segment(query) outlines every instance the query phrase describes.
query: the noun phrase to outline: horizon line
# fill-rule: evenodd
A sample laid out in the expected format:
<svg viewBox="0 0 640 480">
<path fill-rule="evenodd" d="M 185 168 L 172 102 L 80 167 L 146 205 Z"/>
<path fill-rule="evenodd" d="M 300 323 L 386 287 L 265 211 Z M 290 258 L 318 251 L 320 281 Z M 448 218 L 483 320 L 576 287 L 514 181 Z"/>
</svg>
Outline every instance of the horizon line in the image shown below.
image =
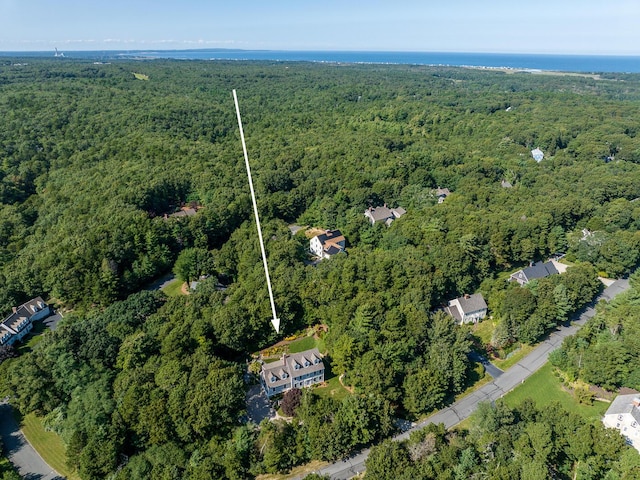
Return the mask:
<svg viewBox="0 0 640 480">
<path fill-rule="evenodd" d="M 293 49 L 259 48 L 205 47 L 203 48 L 124 48 L 116 49 L 112 48 L 98 49 L 58 49 L 60 53 L 69 52 L 79 53 L 102 52 L 183 52 L 206 51 L 236 51 L 259 52 L 283 52 L 316 53 L 395 53 L 400 54 L 404 53 L 417 54 L 462 54 L 485 55 L 507 55 L 558 56 L 597 57 L 640 57 L 640 53 L 607 53 L 533 52 L 483 51 L 448 50 L 394 50 L 362 49 Z M 56 48 L 51 49 L 7 50 L 0 50 L 0 54 L 9 54 L 42 53 L 55 52 Z"/>
</svg>

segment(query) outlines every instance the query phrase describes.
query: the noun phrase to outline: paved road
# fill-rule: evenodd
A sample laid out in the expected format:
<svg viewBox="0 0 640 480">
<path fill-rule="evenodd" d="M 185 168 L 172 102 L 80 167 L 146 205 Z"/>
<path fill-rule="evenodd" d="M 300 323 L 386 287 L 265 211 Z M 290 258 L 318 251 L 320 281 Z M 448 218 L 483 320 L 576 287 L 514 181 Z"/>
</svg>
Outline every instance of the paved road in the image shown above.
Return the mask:
<svg viewBox="0 0 640 480">
<path fill-rule="evenodd" d="M 18 471 L 22 477 L 31 480 L 64 480 L 61 476 L 47 464 L 26 440 L 13 417 L 10 405 L 6 403 L 6 399 L 0 402 L 0 435 L 4 444 L 5 454 Z"/>
<path fill-rule="evenodd" d="M 451 428 L 470 416 L 480 402 L 494 401 L 500 398 L 520 384 L 527 378 L 545 364 L 551 352 L 561 346 L 563 339 L 576 333 L 587 320 L 595 315 L 595 305 L 602 299 L 608 301 L 629 288 L 629 280 L 622 279 L 615 282 L 607 288 L 569 324 L 562 326 L 534 349 L 531 353 L 509 369 L 498 375 L 492 382 L 487 384 L 444 409 L 439 411 L 406 431 L 393 438 L 398 441 L 408 439 L 411 433 L 424 427 L 430 423 L 443 423 L 447 428 Z M 369 453 L 369 448 L 355 456 L 344 461 L 337 462 L 319 470 L 318 474 L 327 475 L 334 480 L 347 480 L 365 469 L 364 465 Z"/>
<path fill-rule="evenodd" d="M 12 407 L 7 403 L 7 399 L 0 400 L 0 437 L 4 445 L 5 453 L 7 457 L 22 477 L 29 480 L 61 480 L 64 478 L 48 465 L 25 438 L 13 416 Z M 55 311 L 54 314 L 42 320 L 45 326 L 52 330 L 56 329 L 58 324 L 62 319 L 62 315 Z"/>
</svg>

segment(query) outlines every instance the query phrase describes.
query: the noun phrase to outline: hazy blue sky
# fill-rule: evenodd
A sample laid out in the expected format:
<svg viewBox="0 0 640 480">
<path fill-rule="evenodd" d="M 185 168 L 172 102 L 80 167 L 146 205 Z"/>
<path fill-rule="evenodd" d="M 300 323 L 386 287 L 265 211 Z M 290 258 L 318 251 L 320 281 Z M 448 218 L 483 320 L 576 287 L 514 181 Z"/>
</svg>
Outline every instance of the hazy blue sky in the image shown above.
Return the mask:
<svg viewBox="0 0 640 480">
<path fill-rule="evenodd" d="M 0 0 L 0 51 L 31 50 L 54 50 L 147 49 L 218 48 L 313 50 L 365 50 L 611 54 L 640 54 L 640 0 L 428 0 L 364 1 L 334 0 L 311 1 L 297 0 L 108 0 Z"/>
</svg>

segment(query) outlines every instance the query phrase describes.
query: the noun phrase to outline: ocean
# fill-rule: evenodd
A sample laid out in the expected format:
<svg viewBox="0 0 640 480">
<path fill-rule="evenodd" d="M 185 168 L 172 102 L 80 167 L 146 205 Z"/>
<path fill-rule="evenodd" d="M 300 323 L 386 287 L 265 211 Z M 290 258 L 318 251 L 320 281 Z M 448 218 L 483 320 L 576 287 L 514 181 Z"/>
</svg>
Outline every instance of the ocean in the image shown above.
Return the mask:
<svg viewBox="0 0 640 480">
<path fill-rule="evenodd" d="M 325 51 L 293 51 L 218 49 L 195 49 L 191 50 L 142 50 L 120 51 L 74 51 L 64 52 L 64 58 L 104 61 L 116 59 L 169 59 L 192 60 L 249 60 L 278 61 L 282 62 L 297 61 L 349 64 L 396 64 L 419 65 L 458 66 L 558 71 L 588 73 L 608 72 L 629 73 L 640 73 L 640 56 L 568 55 L 470 53 L 416 52 Z M 53 52 L 0 52 L 1 57 L 53 57 Z"/>
</svg>

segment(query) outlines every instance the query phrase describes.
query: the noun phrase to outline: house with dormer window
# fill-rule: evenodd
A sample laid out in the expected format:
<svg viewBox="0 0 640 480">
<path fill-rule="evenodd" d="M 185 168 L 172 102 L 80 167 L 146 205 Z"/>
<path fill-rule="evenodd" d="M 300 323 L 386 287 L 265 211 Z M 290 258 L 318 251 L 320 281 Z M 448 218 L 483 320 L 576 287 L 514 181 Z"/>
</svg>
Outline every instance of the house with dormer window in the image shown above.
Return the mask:
<svg viewBox="0 0 640 480">
<path fill-rule="evenodd" d="M 12 313 L 6 317 L 0 324 L 0 345 L 11 345 L 25 336 L 32 330 L 34 321 L 43 319 L 51 314 L 51 308 L 43 301 L 41 297 L 37 297 L 17 307 L 14 307 Z"/>
<path fill-rule="evenodd" d="M 605 427 L 617 429 L 624 438 L 626 442 L 640 452 L 640 394 L 631 394 L 629 395 L 618 395 L 613 401 L 605 413 L 602 420 Z"/>
<path fill-rule="evenodd" d="M 317 348 L 293 354 L 284 354 L 281 359 L 274 362 L 263 364 L 260 376 L 261 385 L 268 397 L 283 393 L 292 388 L 301 388 L 324 382 L 324 366 L 322 358 Z"/>
</svg>

